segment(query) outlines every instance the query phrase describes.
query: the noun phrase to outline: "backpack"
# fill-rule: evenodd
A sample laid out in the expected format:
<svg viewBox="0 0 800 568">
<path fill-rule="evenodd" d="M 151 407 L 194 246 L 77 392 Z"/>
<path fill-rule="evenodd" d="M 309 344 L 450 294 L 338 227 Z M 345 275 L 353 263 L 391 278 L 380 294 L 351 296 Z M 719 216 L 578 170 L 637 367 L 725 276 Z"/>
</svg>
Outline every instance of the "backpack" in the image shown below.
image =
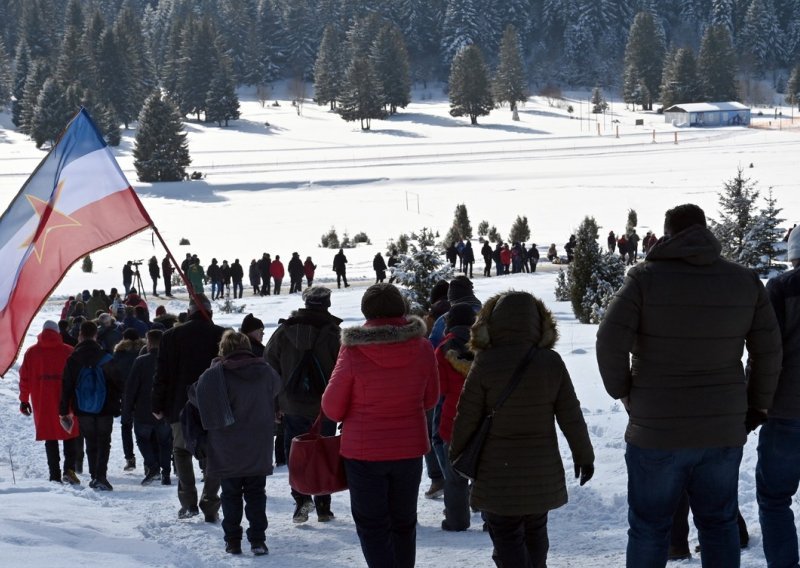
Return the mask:
<svg viewBox="0 0 800 568">
<path fill-rule="evenodd" d="M 315 354 L 313 348 L 305 350 L 298 364 L 293 371 L 288 380 L 285 387 L 285 392 L 290 398 L 304 401 L 315 402 L 319 401 L 327 385 L 327 379 Z"/>
<path fill-rule="evenodd" d="M 79 372 L 75 391 L 77 407 L 81 412 L 92 414 L 99 414 L 105 404 L 107 395 L 107 384 L 102 366 L 112 360 L 112 356 L 106 352 L 96 364 L 82 367 Z"/>
<path fill-rule="evenodd" d="M 207 431 L 203 429 L 199 411 L 188 399 L 180 413 L 179 420 L 186 449 L 198 460 L 205 459 L 207 455 L 208 436 Z"/>
</svg>

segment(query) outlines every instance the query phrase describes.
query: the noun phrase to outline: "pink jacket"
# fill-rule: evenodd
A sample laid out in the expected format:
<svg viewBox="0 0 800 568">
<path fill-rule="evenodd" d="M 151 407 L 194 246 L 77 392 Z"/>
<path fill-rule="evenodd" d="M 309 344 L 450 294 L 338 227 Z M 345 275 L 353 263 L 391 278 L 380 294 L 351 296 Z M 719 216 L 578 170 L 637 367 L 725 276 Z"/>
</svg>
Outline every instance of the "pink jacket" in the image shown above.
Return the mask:
<svg viewBox="0 0 800 568">
<path fill-rule="evenodd" d="M 425 412 L 436 404 L 439 394 L 438 373 L 433 349 L 426 337 L 426 326 L 422 319 L 413 316 L 399 318 L 370 320 L 364 326 L 342 329 L 340 354 L 322 399 L 322 409 L 329 418 L 343 423 L 340 454 L 344 457 L 366 461 L 386 461 L 420 457 L 430 450 Z"/>
</svg>

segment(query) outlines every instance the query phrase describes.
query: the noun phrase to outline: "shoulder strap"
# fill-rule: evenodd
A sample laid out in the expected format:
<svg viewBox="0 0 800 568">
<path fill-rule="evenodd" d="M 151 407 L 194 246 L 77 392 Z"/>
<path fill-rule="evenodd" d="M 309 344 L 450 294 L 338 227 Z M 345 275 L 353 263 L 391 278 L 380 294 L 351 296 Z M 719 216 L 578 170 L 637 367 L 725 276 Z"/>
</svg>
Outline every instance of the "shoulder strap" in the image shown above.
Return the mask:
<svg viewBox="0 0 800 568">
<path fill-rule="evenodd" d="M 515 389 L 520 382 L 523 372 L 533 358 L 538 348 L 534 345 L 529 350 L 515 370 L 508 384 L 497 400 L 491 414 L 493 414 L 500 409 L 507 399 Z"/>
</svg>

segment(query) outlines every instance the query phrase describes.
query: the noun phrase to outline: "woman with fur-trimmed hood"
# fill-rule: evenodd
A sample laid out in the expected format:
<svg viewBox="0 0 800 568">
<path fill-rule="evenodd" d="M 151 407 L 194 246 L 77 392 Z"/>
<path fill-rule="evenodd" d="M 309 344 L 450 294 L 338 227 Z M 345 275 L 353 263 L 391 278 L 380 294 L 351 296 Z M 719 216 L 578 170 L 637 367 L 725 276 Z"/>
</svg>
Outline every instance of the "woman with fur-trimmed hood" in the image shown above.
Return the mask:
<svg viewBox="0 0 800 568">
<path fill-rule="evenodd" d="M 472 488 L 471 505 L 481 511 L 489 527 L 495 550 L 493 554 L 499 566 L 545 567 L 548 548 L 547 525 L 548 512 L 567 503 L 565 476 L 555 429 L 556 420 L 570 445 L 576 474 L 582 486 L 592 477 L 594 456 L 586 425 L 568 372 L 560 356 L 552 349 L 558 337 L 555 318 L 541 300 L 526 292 L 509 291 L 493 297 L 484 304 L 471 331 L 470 347 L 475 357 L 458 404 L 450 451 L 451 459 L 459 455 L 509 382 L 516 367 L 534 345 L 534 356 L 523 371 L 521 381 L 495 415 L 481 455 L 477 476 Z"/>
<path fill-rule="evenodd" d="M 436 404 L 439 394 L 438 374 L 433 349 L 426 337 L 426 325 L 419 317 L 407 315 L 407 303 L 395 285 L 380 283 L 368 287 L 362 298 L 361 309 L 367 321 L 364 325 L 342 330 L 340 352 L 330 380 L 322 398 L 322 409 L 329 418 L 343 423 L 340 453 L 344 459 L 350 494 L 352 512 L 367 565 L 371 568 L 414 567 L 416 547 L 417 500 L 422 470 L 422 457 L 430 448 L 425 412 Z"/>
</svg>

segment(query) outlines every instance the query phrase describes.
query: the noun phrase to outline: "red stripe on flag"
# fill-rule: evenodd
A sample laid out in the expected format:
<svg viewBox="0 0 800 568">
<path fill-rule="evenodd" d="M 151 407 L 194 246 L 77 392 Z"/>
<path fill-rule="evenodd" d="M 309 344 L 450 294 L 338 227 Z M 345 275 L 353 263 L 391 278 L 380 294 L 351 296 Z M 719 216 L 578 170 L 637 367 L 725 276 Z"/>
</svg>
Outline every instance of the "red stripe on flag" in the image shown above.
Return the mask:
<svg viewBox="0 0 800 568">
<path fill-rule="evenodd" d="M 0 375 L 4 375 L 12 365 L 20 349 L 27 329 L 35 315 L 59 283 L 70 267 L 87 254 L 105 248 L 147 228 L 151 222 L 132 189 L 128 188 L 105 197 L 71 213 L 69 217 L 79 222 L 80 226 L 69 226 L 53 230 L 47 237 L 40 260 L 36 254 L 32 253 L 21 270 L 19 278 L 0 317 Z"/>
</svg>

